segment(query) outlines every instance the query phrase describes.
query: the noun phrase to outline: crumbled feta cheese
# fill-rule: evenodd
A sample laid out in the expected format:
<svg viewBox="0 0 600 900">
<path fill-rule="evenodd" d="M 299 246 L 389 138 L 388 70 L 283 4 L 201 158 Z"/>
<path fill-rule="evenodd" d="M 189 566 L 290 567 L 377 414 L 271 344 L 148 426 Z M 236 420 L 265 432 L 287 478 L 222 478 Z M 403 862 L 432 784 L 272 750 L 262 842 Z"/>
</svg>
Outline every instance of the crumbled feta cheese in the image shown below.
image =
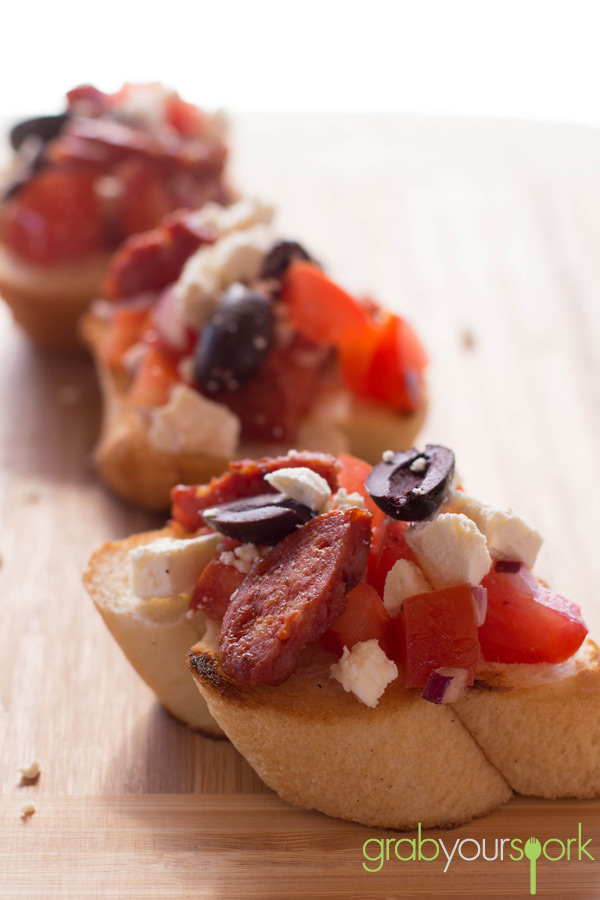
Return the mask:
<svg viewBox="0 0 600 900">
<path fill-rule="evenodd" d="M 340 488 L 336 493 L 331 496 L 328 505 L 328 509 L 343 509 L 355 507 L 362 509 L 364 509 L 364 498 L 360 493 L 356 492 L 348 493 L 345 488 Z"/>
<path fill-rule="evenodd" d="M 412 526 L 404 533 L 408 544 L 415 554 L 419 565 L 434 588 L 439 589 L 466 583 L 478 584 L 491 568 L 491 558 L 486 545 L 486 540 L 473 521 L 463 514 L 443 513 L 430 520 Z"/>
<path fill-rule="evenodd" d="M 274 214 L 274 207 L 258 198 L 242 198 L 229 207 L 213 202 L 206 204 L 192 216 L 194 225 L 213 228 L 222 235 L 235 230 L 244 230 L 256 225 L 270 225 Z"/>
<path fill-rule="evenodd" d="M 133 84 L 128 86 L 116 96 L 113 109 L 122 118 L 140 124 L 153 133 L 159 134 L 164 130 L 165 124 L 166 103 L 174 95 L 172 91 L 157 83 L 148 84 Z"/>
<path fill-rule="evenodd" d="M 226 287 L 236 282 L 249 283 L 258 277 L 263 258 L 274 242 L 273 233 L 263 225 L 257 225 L 247 229 L 230 231 L 218 239 L 216 243 L 200 247 L 186 262 L 180 277 L 173 289 L 176 297 L 182 308 L 185 317 L 193 327 L 201 329 L 216 307 L 220 295 Z"/>
<path fill-rule="evenodd" d="M 421 456 L 414 460 L 410 466 L 410 471 L 420 474 L 426 471 L 428 464 L 426 458 Z"/>
<path fill-rule="evenodd" d="M 132 549 L 129 553 L 131 580 L 131 588 L 134 595 L 142 599 L 170 597 L 192 593 L 202 571 L 214 555 L 220 537 L 216 533 L 187 539 L 179 539 L 164 537 Z"/>
<path fill-rule="evenodd" d="M 273 487 L 289 498 L 295 500 L 316 511 L 320 511 L 331 497 L 331 491 L 327 482 L 322 476 L 307 467 L 292 467 L 279 469 L 265 475 L 265 480 Z"/>
<path fill-rule="evenodd" d="M 403 559 L 396 561 L 386 576 L 383 597 L 383 604 L 391 616 L 397 616 L 401 609 L 403 601 L 408 597 L 432 590 L 432 586 L 427 580 L 419 567 L 411 561 Z"/>
<path fill-rule="evenodd" d="M 356 643 L 350 651 L 345 646 L 341 659 L 335 664 L 331 666 L 331 676 L 340 682 L 345 691 L 354 693 L 359 701 L 372 708 L 376 707 L 388 684 L 398 677 L 398 669 L 394 662 L 389 659 L 379 645 L 377 639 L 371 639 L 367 641 Z"/>
<path fill-rule="evenodd" d="M 33 815 L 36 811 L 36 805 L 30 801 L 25 803 L 21 807 L 21 818 L 27 818 Z"/>
<path fill-rule="evenodd" d="M 31 780 L 35 779 L 41 774 L 41 767 L 40 762 L 36 757 L 26 765 L 19 766 L 18 769 L 23 779 Z"/>
<path fill-rule="evenodd" d="M 251 543 L 246 543 L 234 548 L 234 551 L 226 551 L 222 553 L 219 558 L 223 564 L 232 566 L 238 570 L 241 574 L 247 574 L 256 560 L 261 558 L 262 554 L 257 546 Z"/>
<path fill-rule="evenodd" d="M 382 456 L 382 460 L 385 462 L 392 462 L 395 456 L 394 451 L 388 449 L 388 450 L 383 451 Z"/>
<path fill-rule="evenodd" d="M 524 520 L 510 509 L 502 510 L 484 504 L 461 491 L 452 491 L 447 498 L 444 508 L 452 512 L 462 513 L 474 521 L 478 528 L 486 536 L 488 549 L 494 559 L 508 559 L 521 562 L 532 569 L 543 541 L 542 536 Z"/>
<path fill-rule="evenodd" d="M 148 436 L 152 445 L 162 452 L 169 454 L 203 454 L 207 456 L 229 459 L 235 455 L 241 430 L 241 423 L 239 417 L 225 406 L 207 398 L 188 385 L 178 384 L 173 389 L 168 404 L 151 410 Z"/>
</svg>

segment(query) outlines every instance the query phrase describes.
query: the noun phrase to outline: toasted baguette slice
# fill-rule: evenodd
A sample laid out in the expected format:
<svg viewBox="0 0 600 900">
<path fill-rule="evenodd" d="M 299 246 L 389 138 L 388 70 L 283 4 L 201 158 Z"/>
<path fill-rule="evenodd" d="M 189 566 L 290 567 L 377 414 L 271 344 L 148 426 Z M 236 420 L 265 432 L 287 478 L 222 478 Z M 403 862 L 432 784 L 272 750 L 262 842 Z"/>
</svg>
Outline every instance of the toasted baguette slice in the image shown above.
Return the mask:
<svg viewBox="0 0 600 900">
<path fill-rule="evenodd" d="M 573 657 L 560 665 L 496 665 L 479 673 L 474 686 L 454 707 L 456 713 L 492 763 L 517 793 L 549 798 L 569 797 L 588 798 L 600 796 L 600 649 L 589 638 Z"/>
<path fill-rule="evenodd" d="M 328 674 L 333 657 L 314 646 L 305 653 L 298 671 L 281 686 L 242 687 L 230 681 L 219 667 L 214 644 L 205 639 L 190 650 L 189 666 L 208 707 L 229 738 L 268 786 L 290 803 L 368 825 L 401 830 L 414 829 L 420 821 L 422 827 L 451 827 L 485 814 L 509 800 L 512 792 L 504 779 L 489 762 L 451 707 L 426 703 L 417 692 L 405 690 L 397 680 L 390 685 L 374 710 L 362 705 Z"/>
<path fill-rule="evenodd" d="M 77 325 L 79 319 L 90 303 L 99 294 L 101 278 L 110 254 L 99 253 L 87 256 L 81 261 L 49 267 L 34 266 L 21 261 L 4 247 L 0 247 L 0 293 L 11 309 L 15 319 L 38 345 L 54 349 L 75 349 L 81 346 Z"/>
<path fill-rule="evenodd" d="M 171 488 L 178 483 L 204 483 L 227 470 L 229 460 L 198 454 L 167 454 L 156 448 L 149 439 L 149 412 L 133 407 L 110 367 L 99 356 L 107 323 L 90 311 L 81 321 L 81 330 L 85 341 L 94 353 L 103 399 L 103 419 L 100 437 L 95 452 L 96 466 L 103 481 L 118 495 L 148 510 L 161 511 L 168 508 Z M 422 425 L 426 411 L 426 402 L 416 413 L 403 415 L 392 412 L 380 405 L 361 402 L 354 405 L 351 418 L 332 427 L 325 422 L 307 419 L 293 448 L 328 452 L 335 455 L 346 450 L 374 463 L 380 460 L 382 451 L 389 448 L 400 449 L 410 447 Z M 243 441 L 235 458 L 256 458 L 286 454 L 293 447 L 285 444 L 256 445 Z"/>
<path fill-rule="evenodd" d="M 143 601 L 131 593 L 127 555 L 132 548 L 164 536 L 173 536 L 173 530 L 168 527 L 159 531 L 140 534 L 124 540 L 104 544 L 92 557 L 84 577 L 85 586 L 110 631 L 137 672 L 155 693 L 163 705 L 175 716 L 196 729 L 215 737 L 224 735 L 221 728 L 217 725 L 189 675 L 186 664 L 186 654 L 190 646 L 204 635 L 208 622 L 202 611 L 190 618 L 186 617 L 187 603 L 173 600 L 157 601 Z"/>
</svg>

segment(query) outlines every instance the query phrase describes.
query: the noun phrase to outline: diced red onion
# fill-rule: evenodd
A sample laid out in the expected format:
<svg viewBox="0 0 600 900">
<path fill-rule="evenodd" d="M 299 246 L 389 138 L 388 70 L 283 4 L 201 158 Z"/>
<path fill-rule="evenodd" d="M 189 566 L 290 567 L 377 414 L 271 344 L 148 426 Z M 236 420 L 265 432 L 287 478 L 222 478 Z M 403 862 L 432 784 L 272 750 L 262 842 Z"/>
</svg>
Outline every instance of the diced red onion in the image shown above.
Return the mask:
<svg viewBox="0 0 600 900">
<path fill-rule="evenodd" d="M 446 704 L 455 702 L 462 696 L 465 691 L 470 672 L 466 669 L 446 667 L 441 667 L 431 673 L 422 694 L 423 699 L 436 704 Z"/>
<path fill-rule="evenodd" d="M 498 560 L 495 565 L 495 570 L 498 572 L 504 572 L 513 574 L 518 573 L 520 569 L 522 564 L 518 561 L 506 560 Z"/>
<path fill-rule="evenodd" d="M 478 627 L 482 626 L 485 621 L 487 613 L 487 589 L 480 585 L 471 585 L 472 594 L 475 606 L 476 618 L 476 623 Z"/>
<path fill-rule="evenodd" d="M 174 349 L 183 350 L 187 348 L 188 334 L 188 324 L 183 315 L 183 311 L 173 288 L 169 287 L 162 292 L 153 310 L 153 319 L 154 325 L 164 340 Z"/>
</svg>

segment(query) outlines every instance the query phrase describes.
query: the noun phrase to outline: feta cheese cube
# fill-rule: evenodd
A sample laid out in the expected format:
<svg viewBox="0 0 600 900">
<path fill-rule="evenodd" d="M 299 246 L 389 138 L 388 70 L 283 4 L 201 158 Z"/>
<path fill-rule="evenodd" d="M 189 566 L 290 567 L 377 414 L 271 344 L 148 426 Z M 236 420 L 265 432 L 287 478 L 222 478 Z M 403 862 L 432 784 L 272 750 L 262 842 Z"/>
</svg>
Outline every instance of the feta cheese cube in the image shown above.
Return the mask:
<svg viewBox="0 0 600 900">
<path fill-rule="evenodd" d="M 191 594 L 203 570 L 214 555 L 216 547 L 222 537 L 217 534 L 210 534 L 187 539 L 178 539 L 167 537 L 159 538 L 151 543 L 134 548 L 129 553 L 132 594 L 142 599 L 176 597 L 180 594 Z"/>
<path fill-rule="evenodd" d="M 316 511 L 321 510 L 330 498 L 331 491 L 327 482 L 322 476 L 307 467 L 291 467 L 279 469 L 265 475 L 265 480 L 273 487 L 289 498 L 295 500 Z"/>
<path fill-rule="evenodd" d="M 534 565 L 543 541 L 542 536 L 524 520 L 510 509 L 502 510 L 481 503 L 476 499 L 460 491 L 452 491 L 447 498 L 444 508 L 451 512 L 462 513 L 474 521 L 480 531 L 485 535 L 491 557 L 497 559 L 508 559 L 521 562 L 531 569 Z"/>
<path fill-rule="evenodd" d="M 241 423 L 239 417 L 225 406 L 209 399 L 190 386 L 178 383 L 173 389 L 168 403 L 150 411 L 149 441 L 160 451 L 169 454 L 203 454 L 207 456 L 228 459 L 234 455 L 237 448 L 241 429 Z"/>
<path fill-rule="evenodd" d="M 274 237 L 269 229 L 261 225 L 257 225 L 251 228 L 228 232 L 213 244 L 200 247 L 187 261 L 179 279 L 173 288 L 176 299 L 182 307 L 184 316 L 192 326 L 201 329 L 216 307 L 220 295 L 227 286 L 236 282 L 249 283 L 257 278 L 263 258 L 274 242 Z"/>
<path fill-rule="evenodd" d="M 355 507 L 362 509 L 364 509 L 364 498 L 360 493 L 356 492 L 348 493 L 346 489 L 340 488 L 336 493 L 332 495 L 327 505 L 328 509 L 343 509 Z"/>
<path fill-rule="evenodd" d="M 392 617 L 397 616 L 400 611 L 403 601 L 408 597 L 432 590 L 432 587 L 419 567 L 411 561 L 402 559 L 395 562 L 386 577 L 383 598 L 384 606 Z"/>
<path fill-rule="evenodd" d="M 487 548 L 486 540 L 473 521 L 464 514 L 443 513 L 430 520 L 412 526 L 405 533 L 405 537 L 426 577 L 436 590 L 465 583 L 478 584 L 491 568 L 491 558 Z"/>
<path fill-rule="evenodd" d="M 351 650 L 344 646 L 342 658 L 335 664 L 331 666 L 331 676 L 340 682 L 345 691 L 354 693 L 359 701 L 372 708 L 376 707 L 388 684 L 398 677 L 398 669 L 394 662 L 389 659 L 379 645 L 377 639 L 371 639 L 367 641 L 356 643 Z"/>
</svg>

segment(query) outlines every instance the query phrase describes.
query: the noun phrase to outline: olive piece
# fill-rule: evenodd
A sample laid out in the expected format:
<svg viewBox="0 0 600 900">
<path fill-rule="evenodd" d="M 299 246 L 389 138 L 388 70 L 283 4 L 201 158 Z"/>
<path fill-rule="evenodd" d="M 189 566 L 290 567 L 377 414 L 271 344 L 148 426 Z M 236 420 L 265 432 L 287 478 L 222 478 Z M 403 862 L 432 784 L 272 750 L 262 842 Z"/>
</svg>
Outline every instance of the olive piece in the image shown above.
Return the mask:
<svg viewBox="0 0 600 900">
<path fill-rule="evenodd" d="M 292 262 L 297 261 L 312 261 L 310 256 L 299 243 L 292 241 L 285 240 L 279 242 L 274 245 L 264 258 L 260 272 L 259 279 L 281 279 Z"/>
<path fill-rule="evenodd" d="M 262 545 L 274 545 L 298 527 L 305 524 L 317 514 L 310 508 L 279 493 L 270 493 L 229 502 L 203 511 L 203 518 L 208 525 L 229 537 L 243 543 L 252 543 Z"/>
<path fill-rule="evenodd" d="M 442 504 L 449 488 L 454 472 L 454 455 L 452 451 L 442 446 L 428 444 L 423 452 L 413 449 L 391 455 L 373 468 L 367 477 L 365 484 L 367 490 L 375 503 L 391 518 L 406 521 L 420 521 L 434 514 Z"/>
<path fill-rule="evenodd" d="M 216 309 L 203 329 L 196 351 L 195 368 L 196 381 L 203 391 L 208 394 L 224 390 L 236 390 L 262 367 L 272 346 L 274 334 L 274 315 L 272 301 L 264 294 L 236 282 L 224 292 Z"/>
<path fill-rule="evenodd" d="M 10 132 L 10 141 L 14 149 L 18 150 L 25 140 L 32 135 L 39 138 L 42 142 L 46 143 L 59 135 L 62 129 L 70 117 L 67 113 L 57 115 L 43 116 L 25 120 L 13 126 Z"/>
</svg>

